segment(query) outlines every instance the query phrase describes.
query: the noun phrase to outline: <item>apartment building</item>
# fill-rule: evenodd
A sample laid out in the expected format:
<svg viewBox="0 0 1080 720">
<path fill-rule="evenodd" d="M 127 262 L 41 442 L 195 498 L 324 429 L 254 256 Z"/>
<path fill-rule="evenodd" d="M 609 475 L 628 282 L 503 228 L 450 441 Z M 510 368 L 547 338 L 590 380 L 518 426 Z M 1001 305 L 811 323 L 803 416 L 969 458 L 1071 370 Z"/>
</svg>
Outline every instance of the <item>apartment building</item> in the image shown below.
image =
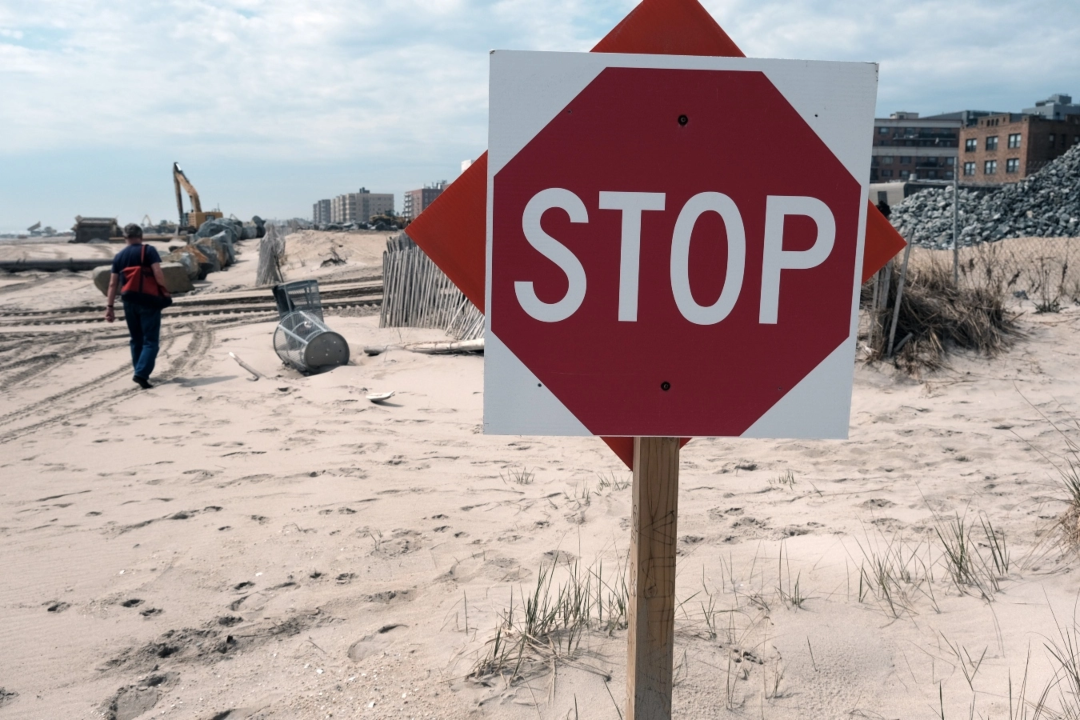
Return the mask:
<svg viewBox="0 0 1080 720">
<path fill-rule="evenodd" d="M 1005 184 L 1019 181 L 1039 171 L 1047 164 L 1080 142 L 1080 105 L 1073 104 L 1069 95 L 1058 94 L 1021 113 L 1000 113 L 981 118 L 973 126 L 964 128 L 961 134 L 960 182 L 970 184 Z"/>
<path fill-rule="evenodd" d="M 957 167 L 960 132 L 962 127 L 989 112 L 977 111 L 963 111 L 924 117 L 912 112 L 895 112 L 888 118 L 876 118 L 872 151 L 870 183 L 905 181 L 915 178 L 945 180 L 953 179 Z"/>
<path fill-rule="evenodd" d="M 332 222 L 331 217 L 331 199 L 322 199 L 313 204 L 313 223 L 317 225 L 324 224 Z"/>
<path fill-rule="evenodd" d="M 403 202 L 403 216 L 412 221 L 437 198 L 447 186 L 447 181 L 443 180 L 425 186 L 420 189 L 405 191 Z"/>
<path fill-rule="evenodd" d="M 341 224 L 360 222 L 369 222 L 371 218 L 378 215 L 393 214 L 394 210 L 394 196 L 390 193 L 373 193 L 365 188 L 361 188 L 357 193 L 349 193 L 337 196 L 330 201 L 330 222 Z"/>
</svg>

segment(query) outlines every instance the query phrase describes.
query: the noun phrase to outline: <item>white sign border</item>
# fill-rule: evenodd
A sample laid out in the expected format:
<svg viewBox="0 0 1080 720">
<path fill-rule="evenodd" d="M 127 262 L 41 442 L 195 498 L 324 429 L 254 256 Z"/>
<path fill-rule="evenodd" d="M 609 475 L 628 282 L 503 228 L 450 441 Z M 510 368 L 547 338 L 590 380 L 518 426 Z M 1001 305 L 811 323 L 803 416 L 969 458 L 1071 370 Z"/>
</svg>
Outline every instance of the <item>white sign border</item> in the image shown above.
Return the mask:
<svg viewBox="0 0 1080 720">
<path fill-rule="evenodd" d="M 847 439 L 849 424 L 868 191 L 868 184 L 878 72 L 877 64 L 867 63 L 685 56 L 511 51 L 490 52 L 489 133 L 486 234 L 484 433 L 503 435 L 581 436 L 592 434 L 490 330 L 494 176 L 607 67 L 744 71 L 763 72 L 862 187 L 849 337 L 742 435 L 748 438 Z"/>
</svg>

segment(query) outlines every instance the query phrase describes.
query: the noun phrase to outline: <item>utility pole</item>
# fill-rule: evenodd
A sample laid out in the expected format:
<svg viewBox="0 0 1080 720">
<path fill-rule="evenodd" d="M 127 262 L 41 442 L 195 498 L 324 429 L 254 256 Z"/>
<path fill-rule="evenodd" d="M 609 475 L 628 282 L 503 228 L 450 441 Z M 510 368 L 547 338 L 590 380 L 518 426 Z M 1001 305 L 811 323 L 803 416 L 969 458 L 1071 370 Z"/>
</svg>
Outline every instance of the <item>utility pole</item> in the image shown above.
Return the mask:
<svg viewBox="0 0 1080 720">
<path fill-rule="evenodd" d="M 959 265 L 958 224 L 959 202 L 958 171 L 959 167 L 958 165 L 954 167 L 953 176 L 953 225 L 952 229 L 953 247 L 953 276 L 954 284 L 958 286 L 959 278 Z"/>
</svg>

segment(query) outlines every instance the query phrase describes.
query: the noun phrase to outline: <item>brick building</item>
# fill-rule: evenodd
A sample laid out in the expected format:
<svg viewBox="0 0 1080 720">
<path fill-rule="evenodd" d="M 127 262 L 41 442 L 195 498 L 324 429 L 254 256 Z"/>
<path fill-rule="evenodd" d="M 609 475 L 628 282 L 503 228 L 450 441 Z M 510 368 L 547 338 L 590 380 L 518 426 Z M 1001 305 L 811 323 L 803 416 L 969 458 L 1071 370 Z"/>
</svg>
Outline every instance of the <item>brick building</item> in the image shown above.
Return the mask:
<svg viewBox="0 0 1080 720">
<path fill-rule="evenodd" d="M 969 184 L 1005 184 L 1019 181 L 1037 172 L 1050 162 L 1080 142 L 1080 112 L 1052 112 L 1045 114 L 1027 114 L 1026 110 L 1024 114 L 1002 113 L 982 118 L 973 126 L 964 128 L 961 133 L 961 182 Z"/>
<path fill-rule="evenodd" d="M 420 189 L 405 191 L 403 203 L 403 216 L 412 221 L 437 198 L 447 186 L 447 182 L 444 180 L 427 185 Z"/>
<path fill-rule="evenodd" d="M 322 199 L 313 204 L 313 223 L 317 225 L 331 222 L 331 199 Z"/>
</svg>

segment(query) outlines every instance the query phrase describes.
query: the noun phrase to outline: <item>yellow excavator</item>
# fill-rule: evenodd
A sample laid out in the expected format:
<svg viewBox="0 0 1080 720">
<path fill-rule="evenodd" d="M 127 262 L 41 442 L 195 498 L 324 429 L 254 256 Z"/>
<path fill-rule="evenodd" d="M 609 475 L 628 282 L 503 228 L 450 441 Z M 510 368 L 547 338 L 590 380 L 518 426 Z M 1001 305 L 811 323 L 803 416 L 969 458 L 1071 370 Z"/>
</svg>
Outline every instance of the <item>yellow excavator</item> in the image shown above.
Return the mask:
<svg viewBox="0 0 1080 720">
<path fill-rule="evenodd" d="M 194 232 L 206 221 L 212 219 L 219 219 L 223 217 L 223 213 L 219 211 L 202 211 L 198 192 L 188 179 L 178 164 L 174 162 L 173 171 L 173 176 L 179 216 L 179 229 Z M 191 210 L 188 214 L 184 212 L 182 199 L 181 188 L 186 191 L 190 198 Z"/>
</svg>

